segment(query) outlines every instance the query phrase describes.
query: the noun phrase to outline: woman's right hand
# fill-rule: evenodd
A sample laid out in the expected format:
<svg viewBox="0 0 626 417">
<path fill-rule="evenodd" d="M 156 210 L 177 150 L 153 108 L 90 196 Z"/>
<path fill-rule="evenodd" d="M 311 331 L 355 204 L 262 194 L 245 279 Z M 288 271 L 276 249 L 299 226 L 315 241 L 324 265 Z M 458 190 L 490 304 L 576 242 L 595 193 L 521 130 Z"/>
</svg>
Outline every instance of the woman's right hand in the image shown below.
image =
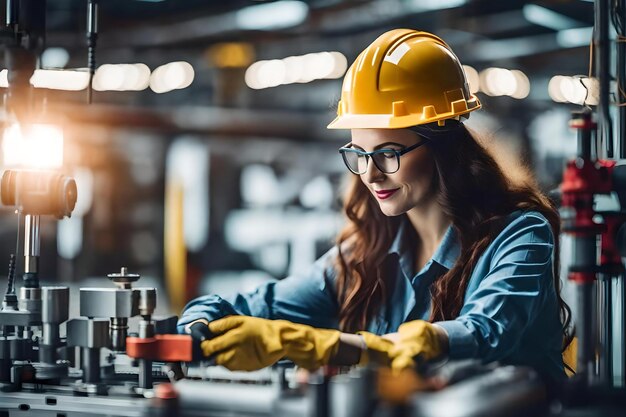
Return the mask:
<svg viewBox="0 0 626 417">
<path fill-rule="evenodd" d="M 394 346 L 394 343 L 390 340 L 383 336 L 379 336 L 368 332 L 363 331 L 357 333 L 364 341 L 366 349 L 363 349 L 359 363 L 359 365 L 365 365 L 371 363 L 375 363 L 384 366 L 390 366 L 392 358 L 389 353 Z"/>
<path fill-rule="evenodd" d="M 388 340 L 394 343 L 394 344 L 400 341 L 400 334 L 397 332 L 393 332 L 395 333 L 389 333 L 382 336 L 383 338 Z"/>
</svg>

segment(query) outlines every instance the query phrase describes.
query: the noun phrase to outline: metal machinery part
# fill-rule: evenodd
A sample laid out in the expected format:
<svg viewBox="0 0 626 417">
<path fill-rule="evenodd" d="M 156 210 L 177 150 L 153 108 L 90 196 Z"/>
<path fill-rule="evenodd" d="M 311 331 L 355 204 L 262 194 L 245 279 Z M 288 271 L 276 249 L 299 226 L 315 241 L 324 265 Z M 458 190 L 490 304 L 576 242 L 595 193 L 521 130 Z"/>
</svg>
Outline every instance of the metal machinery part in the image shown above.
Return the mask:
<svg viewBox="0 0 626 417">
<path fill-rule="evenodd" d="M 84 317 L 100 317 L 111 318 L 111 334 L 112 350 L 121 352 L 125 351 L 125 341 L 127 336 L 128 324 L 128 318 L 138 315 L 138 299 L 139 293 L 131 289 L 109 288 L 82 288 L 80 291 L 80 315 Z"/>
<path fill-rule="evenodd" d="M 153 288 L 141 288 L 134 291 L 139 291 L 138 304 L 138 309 L 142 319 L 139 323 L 139 338 L 147 339 L 154 337 L 155 333 L 154 323 L 152 322 L 152 318 L 156 305 L 156 290 Z M 153 381 L 152 378 L 152 361 L 148 359 L 139 359 L 139 378 L 138 389 L 148 389 L 152 388 Z"/>
</svg>

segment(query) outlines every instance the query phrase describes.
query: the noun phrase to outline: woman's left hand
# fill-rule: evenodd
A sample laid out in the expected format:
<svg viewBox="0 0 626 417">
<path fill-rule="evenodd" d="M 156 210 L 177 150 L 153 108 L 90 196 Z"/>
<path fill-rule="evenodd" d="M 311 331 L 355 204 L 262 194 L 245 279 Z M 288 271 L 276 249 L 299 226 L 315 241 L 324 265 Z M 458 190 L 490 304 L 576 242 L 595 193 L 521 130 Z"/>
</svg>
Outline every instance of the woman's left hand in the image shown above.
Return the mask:
<svg viewBox="0 0 626 417">
<path fill-rule="evenodd" d="M 397 333 L 392 337 L 397 337 L 397 341 L 388 353 L 391 358 L 391 367 L 395 370 L 400 370 L 410 368 L 414 368 L 416 358 L 423 360 L 431 360 L 442 355 L 444 351 L 444 343 L 442 343 L 442 336 L 440 330 L 434 325 L 426 321 L 420 320 L 416 320 L 402 324 L 399 328 Z"/>
</svg>

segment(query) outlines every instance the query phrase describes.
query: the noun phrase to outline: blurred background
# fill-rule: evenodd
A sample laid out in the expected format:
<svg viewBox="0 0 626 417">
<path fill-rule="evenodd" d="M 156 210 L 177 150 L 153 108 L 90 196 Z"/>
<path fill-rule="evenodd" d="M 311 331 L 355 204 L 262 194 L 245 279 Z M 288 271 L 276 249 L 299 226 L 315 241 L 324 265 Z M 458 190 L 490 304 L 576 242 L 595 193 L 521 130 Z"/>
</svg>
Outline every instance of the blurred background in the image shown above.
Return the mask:
<svg viewBox="0 0 626 417">
<path fill-rule="evenodd" d="M 343 75 L 357 54 L 385 30 L 402 27 L 431 31 L 448 42 L 465 66 L 470 85 L 484 106 L 467 121 L 495 151 L 503 165 L 511 170 L 523 163 L 531 167 L 543 189 L 549 191 L 559 185 L 564 159 L 575 155 L 576 140 L 567 123 L 570 111 L 597 100 L 597 88 L 589 76 L 594 2 L 578 0 L 527 1 L 509 0 L 313 0 L 309 1 L 109 0 L 100 2 L 93 103 L 87 105 L 87 1 L 57 0 L 46 3 L 46 38 L 38 68 L 30 81 L 46 141 L 34 143 L 42 166 L 58 167 L 75 178 L 78 186 L 78 204 L 71 218 L 59 221 L 46 217 L 41 220 L 41 279 L 44 284 L 59 282 L 76 286 L 107 285 L 106 275 L 124 267 L 143 276 L 142 285 L 160 288 L 157 311 L 179 313 L 186 301 L 198 295 L 252 288 L 264 280 L 279 279 L 302 270 L 332 246 L 334 235 L 342 225 L 340 198 L 347 172 L 336 149 L 349 142 L 349 132 L 325 130 L 335 113 Z M 0 213 L 0 254 L 7 259 L 16 247 L 17 215 L 5 206 Z M 17 119 L 3 106 L 2 169 L 14 166 Z M 8 87 L 7 70 L 0 71 L 0 91 Z"/>
</svg>

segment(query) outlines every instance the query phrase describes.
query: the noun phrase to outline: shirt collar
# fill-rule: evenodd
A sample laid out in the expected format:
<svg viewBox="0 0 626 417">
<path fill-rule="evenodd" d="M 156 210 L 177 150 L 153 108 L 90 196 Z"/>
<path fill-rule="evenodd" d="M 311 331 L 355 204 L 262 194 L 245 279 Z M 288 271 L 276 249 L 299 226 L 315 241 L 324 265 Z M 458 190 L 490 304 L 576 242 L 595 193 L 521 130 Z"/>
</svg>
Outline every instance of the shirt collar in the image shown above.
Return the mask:
<svg viewBox="0 0 626 417">
<path fill-rule="evenodd" d="M 454 266 L 460 254 L 460 242 L 458 241 L 457 234 L 453 226 L 449 225 L 442 240 L 434 254 L 432 260 L 443 266 L 449 270 Z M 397 233 L 389 249 L 388 254 L 398 254 L 402 263 L 411 262 L 415 254 L 411 254 L 409 249 L 405 243 L 406 228 L 410 226 L 407 221 L 403 221 L 400 225 Z"/>
</svg>

